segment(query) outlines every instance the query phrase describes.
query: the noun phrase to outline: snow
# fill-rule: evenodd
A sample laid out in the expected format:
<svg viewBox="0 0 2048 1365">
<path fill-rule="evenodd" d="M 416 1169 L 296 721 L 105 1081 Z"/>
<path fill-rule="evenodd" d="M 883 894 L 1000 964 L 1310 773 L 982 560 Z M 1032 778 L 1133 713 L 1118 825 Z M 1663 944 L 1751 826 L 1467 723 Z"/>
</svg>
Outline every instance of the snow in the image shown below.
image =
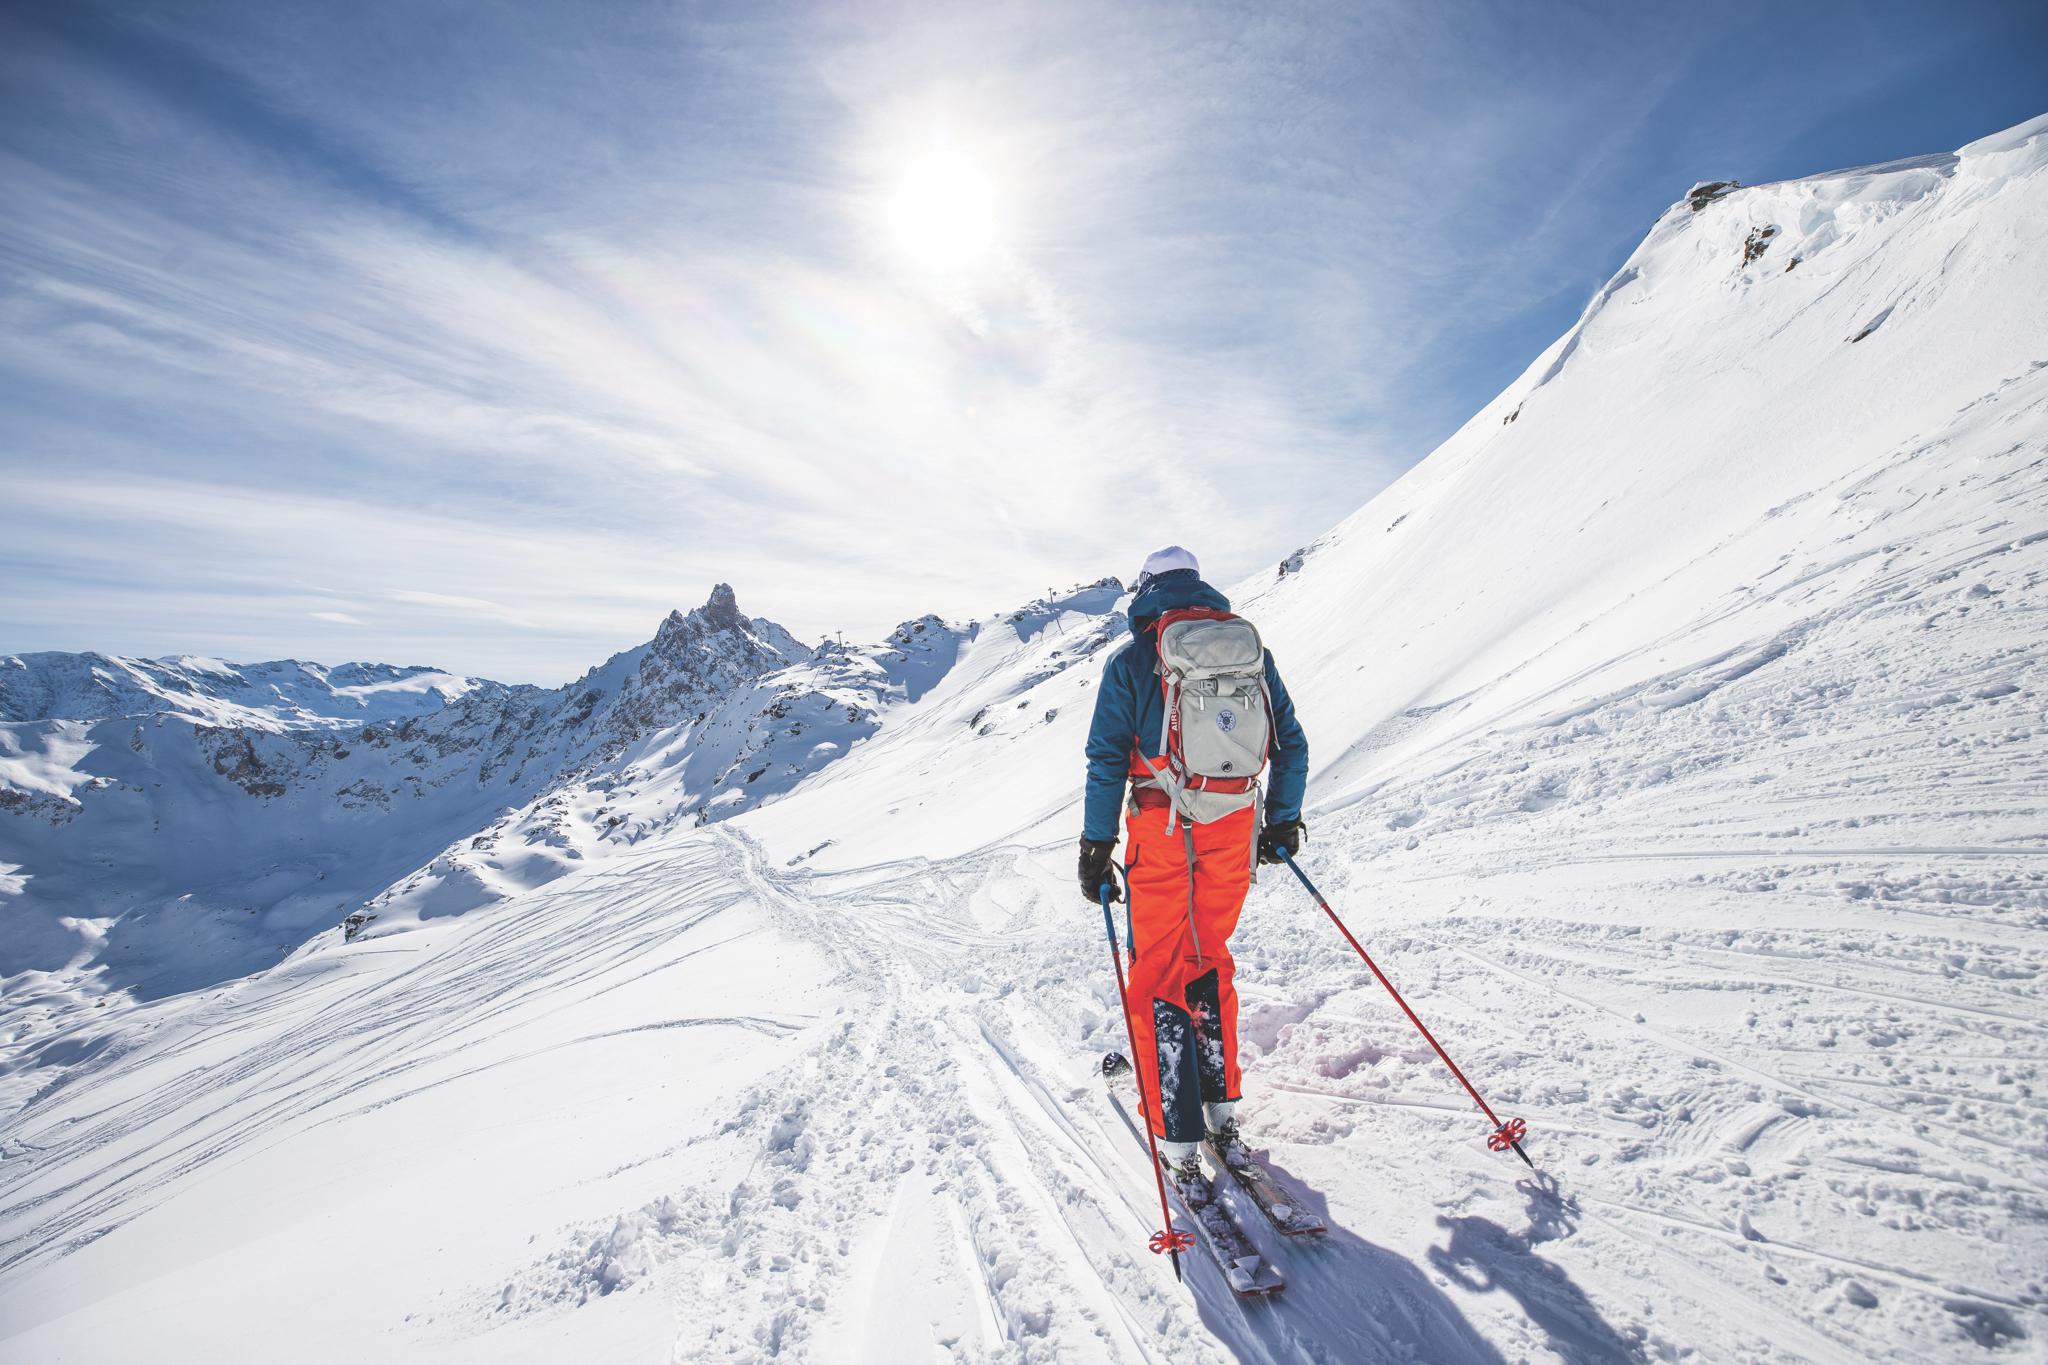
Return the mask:
<svg viewBox="0 0 2048 1365">
<path fill-rule="evenodd" d="M 87 779 L 78 771 L 78 764 L 94 747 L 82 722 L 56 721 L 34 726 L 10 726 L 0 729 L 0 785 L 18 793 L 69 800 L 74 789 Z"/>
<path fill-rule="evenodd" d="M 0 658 L 0 722 L 61 718 L 98 721 L 109 717 L 172 714 L 209 724 L 275 732 L 304 728 L 328 728 L 429 713 L 474 691 L 480 682 L 429 668 L 354 663 L 330 667 L 293 660 L 238 666 L 212 657 L 190 656 L 153 660 L 109 656 L 42 653 Z"/>
<path fill-rule="evenodd" d="M 730 893 L 714 845 L 617 863 L 604 878 L 538 893 L 502 916 L 436 922 L 400 946 L 304 952 L 264 974 L 152 1014 L 146 1056 L 114 1055 L 43 1103 L 50 1124 L 22 1137 L 42 1174 L 9 1190 L 32 1226 L 8 1247 L 9 1283 L 0 1293 L 10 1359 L 196 1358 L 212 1343 L 290 1343 L 296 1359 L 361 1359 L 394 1333 L 457 1356 L 478 1329 L 501 1323 L 512 1340 L 547 1310 L 631 1286 L 658 1223 L 599 1233 L 582 1225 L 593 1207 L 635 1208 L 697 1173 L 745 1165 L 719 1133 L 737 1096 L 828 1029 L 836 1000 L 829 959 L 777 929 L 774 909 Z M 232 1296 L 232 1337 L 223 1337 L 223 1292 Z"/>
<path fill-rule="evenodd" d="M 918 619 L 874 646 L 805 646 L 739 611 L 729 589 L 558 693 L 404 671 L 23 655 L 0 666 L 0 1353 L 10 1359 L 765 1360 L 2042 1360 L 2048 1181 L 2039 1096 L 2048 938 L 2048 118 L 1944 154 L 1678 202 L 1564 337 L 1412 474 L 1278 568 L 1231 591 L 1274 649 L 1312 741 L 1305 868 L 1501 1114 L 1526 1118 L 1535 1173 L 1485 1147 L 1486 1124 L 1290 877 L 1261 877 L 1237 937 L 1249 1132 L 1331 1233 L 1311 1247 L 1248 1228 L 1287 1292 L 1245 1305 L 1200 1261 L 1183 1287 L 1144 1245 L 1159 1219 L 1142 1153 L 1099 1083 L 1098 1056 L 1123 1042 L 1099 915 L 1071 887 L 1084 732 L 1101 663 L 1122 633 L 1120 584 L 1098 581 L 974 623 Z"/>
</svg>

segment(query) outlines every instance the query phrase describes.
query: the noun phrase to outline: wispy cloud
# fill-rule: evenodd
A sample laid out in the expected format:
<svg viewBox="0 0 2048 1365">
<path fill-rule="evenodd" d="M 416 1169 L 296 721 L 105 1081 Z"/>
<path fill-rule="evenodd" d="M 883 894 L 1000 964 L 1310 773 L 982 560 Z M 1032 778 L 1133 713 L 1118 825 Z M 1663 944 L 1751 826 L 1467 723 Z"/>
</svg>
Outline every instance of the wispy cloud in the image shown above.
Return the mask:
<svg viewBox="0 0 2048 1365">
<path fill-rule="evenodd" d="M 1718 40 L 1708 24 L 1656 40 L 1623 8 L 1545 24 L 1458 6 L 929 6 L 279 7 L 173 3 L 125 12 L 75 4 L 17 11 L 0 37 L 0 470 L 11 512 L 1 551 L 6 646 L 311 654 L 339 647 L 522 679 L 557 680 L 647 633 L 661 612 L 729 579 L 746 607 L 808 633 L 874 634 L 920 611 L 980 614 L 1079 575 L 1128 570 L 1152 539 L 1194 543 L 1226 581 L 1306 541 L 1414 460 L 1559 327 L 1646 214 L 1615 218 L 1616 184 L 1641 178 L 1648 113 L 1685 126 Z M 934 275 L 891 234 L 890 197 L 934 138 L 957 147 L 994 186 L 994 243 L 967 267 Z"/>
<path fill-rule="evenodd" d="M 484 598 L 443 593 L 400 589 L 386 593 L 390 601 L 513 624 L 526 624 L 522 619 L 502 605 Z"/>
</svg>

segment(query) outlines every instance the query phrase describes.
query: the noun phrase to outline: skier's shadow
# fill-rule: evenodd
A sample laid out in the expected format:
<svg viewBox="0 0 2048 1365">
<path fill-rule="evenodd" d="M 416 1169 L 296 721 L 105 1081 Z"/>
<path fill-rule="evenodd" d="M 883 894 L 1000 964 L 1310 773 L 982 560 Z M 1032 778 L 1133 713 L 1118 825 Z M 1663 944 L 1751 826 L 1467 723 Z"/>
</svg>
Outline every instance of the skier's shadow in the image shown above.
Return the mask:
<svg viewBox="0 0 2048 1365">
<path fill-rule="evenodd" d="M 1462 1311 L 1418 1264 L 1345 1228 L 1331 1214 L 1323 1195 L 1305 1186 L 1265 1153 L 1261 1161 L 1299 1196 L 1302 1206 L 1329 1226 L 1320 1237 L 1288 1240 L 1259 1225 L 1256 1212 L 1244 1220 L 1263 1249 L 1279 1243 L 1277 1260 L 1290 1286 L 1266 1311 L 1238 1306 L 1227 1291 L 1216 1300 L 1199 1295 L 1202 1315 L 1221 1341 L 1231 1344 L 1240 1358 L 1268 1360 L 1297 1357 L 1363 1362 L 1428 1360 L 1434 1365 L 1507 1365 L 1501 1353 L 1481 1336 Z M 1259 1344 L 1239 1343 L 1248 1332 Z"/>
<path fill-rule="evenodd" d="M 1546 1333 L 1558 1354 L 1576 1362 L 1636 1362 L 1642 1359 L 1641 1345 L 1620 1335 L 1563 1269 L 1535 1252 L 1536 1244 L 1569 1236 L 1576 1229 L 1577 1203 L 1561 1195 L 1554 1177 L 1540 1173 L 1516 1184 L 1528 1202 L 1529 1232 L 1518 1235 L 1483 1217 L 1438 1217 L 1436 1222 L 1450 1233 L 1448 1245 L 1429 1249 L 1429 1262 L 1439 1272 L 1475 1294 L 1503 1290 L 1516 1299 L 1529 1319 Z"/>
<path fill-rule="evenodd" d="M 1330 1226 L 1327 1235 L 1279 1248 L 1289 1288 L 1268 1312 L 1233 1309 L 1229 1295 L 1200 1297 L 1203 1316 L 1220 1339 L 1235 1346 L 1240 1357 L 1273 1359 L 1299 1354 L 1358 1361 L 1423 1359 L 1443 1365 L 1505 1365 L 1505 1359 L 1439 1285 L 1446 1277 L 1472 1293 L 1508 1292 L 1564 1358 L 1577 1362 L 1639 1362 L 1641 1349 L 1612 1328 L 1565 1271 L 1535 1253 L 1535 1245 L 1570 1235 L 1576 1225 L 1577 1205 L 1560 1195 L 1555 1179 L 1544 1174 L 1516 1185 L 1528 1202 L 1529 1232 L 1518 1235 L 1483 1217 L 1438 1218 L 1451 1235 L 1447 1246 L 1430 1248 L 1427 1269 L 1350 1231 L 1333 1218 L 1322 1195 L 1304 1187 L 1268 1156 L 1263 1159 L 1275 1175 L 1300 1192 L 1303 1205 Z M 1304 1317 L 1292 1310 L 1304 1301 L 1318 1305 Z M 1247 1331 L 1259 1339 L 1260 1345 L 1236 1344 Z M 1260 1235 L 1262 1245 L 1281 1240 L 1275 1235 Z"/>
</svg>

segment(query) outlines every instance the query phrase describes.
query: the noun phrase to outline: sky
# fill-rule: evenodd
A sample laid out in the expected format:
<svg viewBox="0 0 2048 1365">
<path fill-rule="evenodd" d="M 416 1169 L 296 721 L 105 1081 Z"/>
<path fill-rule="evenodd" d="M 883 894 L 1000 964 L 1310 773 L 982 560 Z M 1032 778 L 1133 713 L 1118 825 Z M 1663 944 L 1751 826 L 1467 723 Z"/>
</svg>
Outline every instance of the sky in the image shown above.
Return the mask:
<svg viewBox="0 0 2048 1365">
<path fill-rule="evenodd" d="M 907 617 L 985 618 L 1056 588 L 1134 570 L 1156 544 L 1187 544 L 1222 585 L 1274 564 L 1383 489 L 1508 383 L 1563 331 L 1664 209 L 1698 179 L 1763 181 L 1947 149 L 2048 111 L 2048 6 L 2032 3 L 1754 5 L 1468 3 L 824 4 L 226 3 L 0 0 L 0 653 L 50 649 L 431 664 L 508 681 L 562 683 L 730 581 L 743 609 L 814 638 L 876 639 Z"/>
</svg>

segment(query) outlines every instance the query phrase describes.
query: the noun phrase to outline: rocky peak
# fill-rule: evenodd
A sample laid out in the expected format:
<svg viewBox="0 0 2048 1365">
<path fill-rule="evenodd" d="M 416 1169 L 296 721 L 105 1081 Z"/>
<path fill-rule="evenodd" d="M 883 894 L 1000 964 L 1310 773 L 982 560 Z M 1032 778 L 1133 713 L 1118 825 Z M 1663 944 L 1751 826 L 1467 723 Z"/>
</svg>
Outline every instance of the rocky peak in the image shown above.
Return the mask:
<svg viewBox="0 0 2048 1365">
<path fill-rule="evenodd" d="M 651 644 L 654 653 L 668 657 L 678 655 L 697 632 L 697 626 L 692 617 L 696 614 L 686 615 L 679 609 L 674 609 L 662 622 Z"/>
<path fill-rule="evenodd" d="M 704 605 L 686 614 L 674 609 L 661 625 L 653 642 L 656 653 L 674 657 L 707 635 L 717 632 L 743 631 L 753 623 L 739 613 L 735 592 L 728 584 L 718 583 Z"/>
<path fill-rule="evenodd" d="M 745 620 L 738 611 L 735 592 L 730 585 L 722 582 L 714 586 L 708 599 L 701 611 L 703 618 L 709 625 L 719 629 L 731 629 L 744 624 Z"/>
<path fill-rule="evenodd" d="M 944 630 L 946 623 L 936 614 L 928 614 L 923 617 L 901 623 L 891 635 L 890 642 L 900 647 L 911 644 L 929 631 L 935 633 Z"/>
<path fill-rule="evenodd" d="M 602 759 L 615 755 L 620 746 L 654 730 L 702 719 L 737 688 L 807 657 L 809 649 L 773 621 L 741 615 L 732 586 L 719 582 L 701 607 L 669 612 L 649 644 L 620 653 L 563 690 L 565 700 L 554 724 L 559 728 L 586 731 L 596 744 L 592 752 Z"/>
</svg>

